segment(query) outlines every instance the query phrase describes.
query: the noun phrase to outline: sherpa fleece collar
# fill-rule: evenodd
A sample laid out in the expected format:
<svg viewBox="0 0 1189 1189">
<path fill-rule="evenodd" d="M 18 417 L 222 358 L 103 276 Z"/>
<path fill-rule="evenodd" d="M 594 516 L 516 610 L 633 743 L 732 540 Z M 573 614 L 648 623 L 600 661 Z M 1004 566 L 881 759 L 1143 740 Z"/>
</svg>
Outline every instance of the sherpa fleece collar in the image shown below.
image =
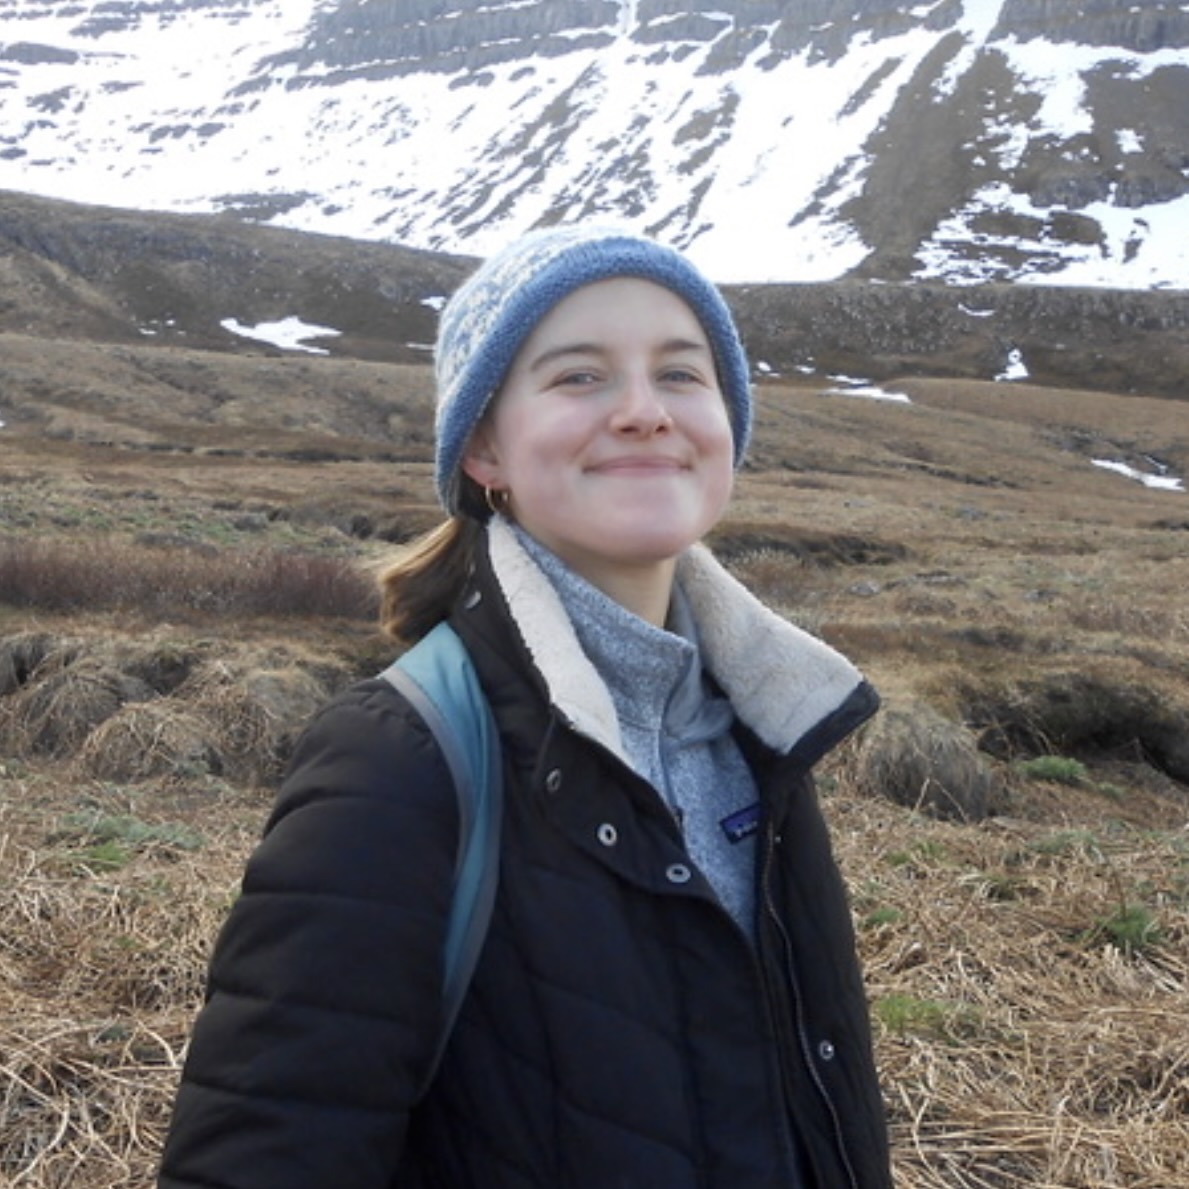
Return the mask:
<svg viewBox="0 0 1189 1189">
<path fill-rule="evenodd" d="M 731 576 L 704 546 L 696 545 L 679 557 L 676 578 L 686 596 L 697 628 L 704 666 L 728 696 L 739 719 L 765 744 L 782 755 L 791 752 L 806 735 L 834 713 L 865 683 L 861 673 L 840 653 L 770 610 Z M 508 522 L 498 515 L 489 522 L 489 553 L 493 571 L 531 657 L 546 684 L 553 705 L 574 728 L 622 757 L 624 753 L 615 708 L 607 687 L 582 650 L 568 616 L 550 581 L 522 547 Z"/>
</svg>

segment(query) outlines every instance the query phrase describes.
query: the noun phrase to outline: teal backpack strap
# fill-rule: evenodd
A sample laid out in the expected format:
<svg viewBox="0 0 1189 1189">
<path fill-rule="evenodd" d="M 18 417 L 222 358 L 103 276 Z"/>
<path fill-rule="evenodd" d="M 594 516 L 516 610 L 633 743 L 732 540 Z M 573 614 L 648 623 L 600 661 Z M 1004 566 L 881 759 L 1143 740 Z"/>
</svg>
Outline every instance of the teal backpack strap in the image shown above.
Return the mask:
<svg viewBox="0 0 1189 1189">
<path fill-rule="evenodd" d="M 466 648 L 453 630 L 443 621 L 381 674 L 405 697 L 429 727 L 449 767 L 457 799 L 460 828 L 451 907 L 446 933 L 443 1022 L 434 1057 L 419 1098 L 432 1082 L 464 998 L 486 936 L 497 886 L 503 792 L 501 751 L 497 728 Z"/>
</svg>

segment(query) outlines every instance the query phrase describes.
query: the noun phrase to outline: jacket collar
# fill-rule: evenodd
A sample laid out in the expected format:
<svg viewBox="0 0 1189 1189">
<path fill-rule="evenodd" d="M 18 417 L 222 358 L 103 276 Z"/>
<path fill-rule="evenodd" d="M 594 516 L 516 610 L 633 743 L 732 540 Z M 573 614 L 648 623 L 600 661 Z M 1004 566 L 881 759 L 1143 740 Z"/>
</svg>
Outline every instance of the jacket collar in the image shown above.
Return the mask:
<svg viewBox="0 0 1189 1189">
<path fill-rule="evenodd" d="M 704 546 L 696 545 L 678 560 L 677 579 L 686 596 L 700 639 L 703 665 L 730 699 L 738 719 L 766 745 L 782 755 L 808 748 L 810 764 L 875 710 L 876 697 L 855 666 L 834 649 L 775 614 L 730 575 Z M 550 581 L 522 547 L 508 522 L 493 516 L 488 529 L 489 555 L 493 574 L 531 658 L 545 684 L 551 703 L 571 726 L 620 756 L 624 755 L 615 707 L 609 690 L 582 650 L 569 618 Z"/>
</svg>

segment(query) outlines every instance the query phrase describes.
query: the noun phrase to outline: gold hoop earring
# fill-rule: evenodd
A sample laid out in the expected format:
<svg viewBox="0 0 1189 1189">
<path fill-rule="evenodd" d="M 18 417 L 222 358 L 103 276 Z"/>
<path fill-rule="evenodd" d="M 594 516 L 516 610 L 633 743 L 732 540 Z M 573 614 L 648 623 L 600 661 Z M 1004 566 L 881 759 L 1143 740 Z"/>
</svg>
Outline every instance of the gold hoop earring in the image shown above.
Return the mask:
<svg viewBox="0 0 1189 1189">
<path fill-rule="evenodd" d="M 500 515 L 506 513 L 509 501 L 509 492 L 505 489 L 495 489 L 485 486 L 484 491 L 485 503 L 493 515 Z"/>
</svg>

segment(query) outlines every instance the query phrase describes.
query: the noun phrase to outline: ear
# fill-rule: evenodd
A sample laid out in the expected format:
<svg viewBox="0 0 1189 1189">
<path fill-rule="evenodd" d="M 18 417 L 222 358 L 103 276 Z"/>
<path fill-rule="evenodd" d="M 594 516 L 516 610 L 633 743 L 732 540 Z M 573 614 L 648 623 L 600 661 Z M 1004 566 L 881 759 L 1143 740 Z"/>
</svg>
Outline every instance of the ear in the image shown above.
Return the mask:
<svg viewBox="0 0 1189 1189">
<path fill-rule="evenodd" d="M 497 452 L 491 439 L 489 424 L 485 419 L 475 428 L 465 446 L 460 465 L 463 472 L 481 487 L 494 488 L 502 486 L 501 478 L 502 474 Z"/>
</svg>

